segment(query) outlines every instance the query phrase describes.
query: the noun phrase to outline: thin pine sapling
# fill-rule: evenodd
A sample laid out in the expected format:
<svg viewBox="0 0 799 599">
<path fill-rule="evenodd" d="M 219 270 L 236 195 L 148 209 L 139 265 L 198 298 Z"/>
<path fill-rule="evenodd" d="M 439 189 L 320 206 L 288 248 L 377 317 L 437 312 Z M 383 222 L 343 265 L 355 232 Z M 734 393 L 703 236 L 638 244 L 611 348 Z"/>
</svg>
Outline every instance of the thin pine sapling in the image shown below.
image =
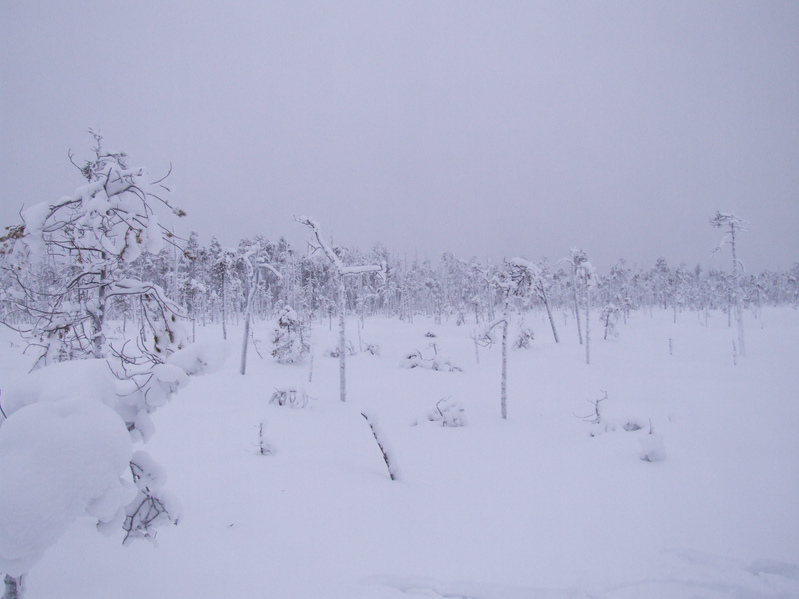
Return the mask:
<svg viewBox="0 0 799 599">
<path fill-rule="evenodd" d="M 259 283 L 261 269 L 268 269 L 280 280 L 283 276 L 271 265 L 264 262 L 259 262 L 253 263 L 253 259 L 260 251 L 260 243 L 255 243 L 242 257 L 242 261 L 246 267 L 249 283 L 249 291 L 245 311 L 245 318 L 240 367 L 240 374 L 244 375 L 246 373 L 247 353 L 250 337 L 250 325 L 252 316 L 254 299 Z"/>
<path fill-rule="evenodd" d="M 710 220 L 710 225 L 715 228 L 719 228 L 728 232 L 713 252 L 720 251 L 725 244 L 730 244 L 733 265 L 732 280 L 732 287 L 731 291 L 735 308 L 738 338 L 738 351 L 741 357 L 746 357 L 746 351 L 744 333 L 742 292 L 740 282 L 740 274 L 741 264 L 737 257 L 737 233 L 747 232 L 747 222 L 731 213 L 717 212 Z"/>
<path fill-rule="evenodd" d="M 491 333 L 494 328 L 501 326 L 502 336 L 501 382 L 500 389 L 501 417 L 507 420 L 507 363 L 508 333 L 510 318 L 511 299 L 525 296 L 529 291 L 531 283 L 530 270 L 520 264 L 516 264 L 515 260 L 505 263 L 503 268 L 497 274 L 494 280 L 494 285 L 500 293 L 502 298 L 502 314 L 485 326 L 476 341 L 486 346 L 493 343 Z"/>
<path fill-rule="evenodd" d="M 608 340 L 608 336 L 614 337 L 618 337 L 618 332 L 617 328 L 618 318 L 621 310 L 617 305 L 610 301 L 603 309 L 601 316 L 601 320 L 604 327 L 604 340 Z"/>
<path fill-rule="evenodd" d="M 284 307 L 279 314 L 277 325 L 273 335 L 273 345 L 272 356 L 280 363 L 286 364 L 299 362 L 310 353 L 310 345 L 308 341 L 310 327 L 308 323 L 302 320 L 292 308 Z"/>
</svg>

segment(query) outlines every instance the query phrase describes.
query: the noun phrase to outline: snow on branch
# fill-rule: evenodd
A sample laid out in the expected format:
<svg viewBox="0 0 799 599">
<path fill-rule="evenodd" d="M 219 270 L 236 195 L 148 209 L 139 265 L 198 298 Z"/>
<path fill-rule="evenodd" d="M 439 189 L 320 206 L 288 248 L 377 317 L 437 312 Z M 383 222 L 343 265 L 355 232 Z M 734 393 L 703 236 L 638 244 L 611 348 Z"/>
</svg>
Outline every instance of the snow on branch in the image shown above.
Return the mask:
<svg viewBox="0 0 799 599">
<path fill-rule="evenodd" d="M 518 257 L 516 257 L 509 261 L 509 265 L 510 264 L 517 267 L 523 268 L 529 271 L 533 277 L 537 277 L 541 276 L 541 268 L 537 265 L 525 259 Z"/>
<path fill-rule="evenodd" d="M 344 265 L 338 256 L 324 239 L 318 224 L 314 219 L 306 216 L 298 216 L 294 218 L 299 223 L 311 228 L 319 248 L 321 248 L 324 253 L 341 275 Z"/>
<path fill-rule="evenodd" d="M 294 220 L 312 229 L 317 245 L 315 249 L 321 249 L 325 255 L 330 261 L 340 276 L 350 276 L 374 272 L 382 274 L 385 273 L 386 267 L 385 261 L 378 265 L 357 265 L 345 266 L 339 257 L 326 241 L 325 241 L 318 223 L 312 218 L 305 216 L 297 216 Z"/>
</svg>

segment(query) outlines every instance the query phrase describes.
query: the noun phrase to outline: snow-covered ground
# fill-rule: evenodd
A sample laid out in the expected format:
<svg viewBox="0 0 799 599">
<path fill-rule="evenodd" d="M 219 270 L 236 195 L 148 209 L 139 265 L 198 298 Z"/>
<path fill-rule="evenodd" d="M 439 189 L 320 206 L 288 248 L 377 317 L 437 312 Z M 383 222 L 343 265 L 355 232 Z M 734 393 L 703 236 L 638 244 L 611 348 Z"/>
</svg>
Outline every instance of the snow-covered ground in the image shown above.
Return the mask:
<svg viewBox="0 0 799 599">
<path fill-rule="evenodd" d="M 587 365 L 572 317 L 557 316 L 561 344 L 555 344 L 545 317 L 525 317 L 537 335 L 530 349 L 509 352 L 507 422 L 500 419 L 500 347 L 480 348 L 478 365 L 470 326 L 438 325 L 419 317 L 413 324 L 382 318 L 367 319 L 359 337 L 354 317 L 347 325 L 354 346 L 380 345 L 379 356 L 363 352 L 348 359 L 348 403 L 338 400 L 338 360 L 322 354 L 336 343 L 337 330 L 316 322 L 313 335 L 313 381 L 308 383 L 309 365 L 279 365 L 266 355 L 272 322 L 254 325 L 265 359 L 250 351 L 247 375 L 237 374 L 241 331 L 231 327 L 229 359 L 218 373 L 196 378 L 153 418 L 157 431 L 146 448 L 168 471 L 168 488 L 184 505 L 178 527 L 160 530 L 157 547 L 143 541 L 122 547 L 121 532 L 111 540 L 97 533 L 90 519 L 79 519 L 29 572 L 26 598 L 388 598 L 411 597 L 518 598 L 799 597 L 799 311 L 767 309 L 758 320 L 747 314 L 747 357 L 732 361 L 735 330 L 721 313 L 711 314 L 708 324 L 685 312 L 674 325 L 671 312 L 633 315 L 615 340 L 602 341 L 597 321 L 592 322 L 591 365 Z M 31 361 L 9 332 L 2 331 L 0 385 L 24 372 Z M 400 368 L 401 359 L 414 350 L 431 355 L 430 343 L 463 372 Z M 401 474 L 392 481 L 362 411 L 376 415 Z M 466 426 L 451 429 L 427 418 L 442 397 L 458 403 Z M 295 386 L 314 398 L 303 409 L 269 403 L 273 391 Z M 220 339 L 220 328 L 197 328 L 199 338 Z M 260 455 L 261 424 L 272 455 Z M 604 394 L 598 424 L 591 423 L 595 404 Z"/>
</svg>

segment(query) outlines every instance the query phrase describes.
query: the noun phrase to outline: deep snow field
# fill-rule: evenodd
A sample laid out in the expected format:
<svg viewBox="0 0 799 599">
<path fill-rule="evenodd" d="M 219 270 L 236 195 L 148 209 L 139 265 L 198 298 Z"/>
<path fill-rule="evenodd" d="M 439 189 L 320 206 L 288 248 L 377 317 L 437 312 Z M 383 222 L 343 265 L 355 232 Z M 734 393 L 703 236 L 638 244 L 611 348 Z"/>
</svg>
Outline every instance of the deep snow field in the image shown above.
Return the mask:
<svg viewBox="0 0 799 599">
<path fill-rule="evenodd" d="M 110 539 L 98 534 L 90 518 L 79 519 L 28 573 L 26 599 L 117 598 L 399 598 L 403 597 L 524 598 L 721 598 L 799 597 L 799 311 L 766 308 L 760 318 L 745 314 L 748 356 L 733 363 L 734 330 L 723 313 L 711 313 L 707 326 L 694 313 L 681 313 L 675 325 L 671 312 L 634 313 L 615 339 L 604 341 L 594 313 L 589 366 L 572 317 L 556 314 L 561 344 L 555 344 L 544 314 L 524 317 L 536 332 L 531 348 L 509 352 L 507 422 L 500 418 L 500 345 L 479 349 L 479 365 L 470 335 L 472 327 L 417 318 L 412 325 L 395 319 L 366 318 L 360 345 L 379 344 L 380 356 L 362 352 L 348 359 L 348 402 L 338 400 L 338 360 L 321 354 L 336 345 L 336 323 L 315 322 L 313 338 L 313 381 L 308 383 L 309 365 L 279 365 L 267 355 L 272 322 L 255 323 L 263 360 L 250 348 L 247 375 L 238 374 L 242 328 L 229 327 L 229 358 L 218 373 L 196 378 L 153 417 L 157 431 L 146 448 L 168 473 L 168 488 L 184 505 L 180 525 L 159 530 L 157 547 L 145 541 L 122 547 L 122 532 Z M 26 371 L 31 361 L 12 332 L 1 331 L 0 384 Z M 432 342 L 462 373 L 400 368 L 402 357 L 411 350 L 427 351 Z M 361 410 L 376 414 L 401 475 L 393 482 Z M 465 427 L 447 428 L 427 417 L 442 397 L 462 406 Z M 299 385 L 313 398 L 303 409 L 269 404 L 273 389 Z M 197 327 L 198 339 L 222 339 L 219 326 Z M 259 453 L 259 427 L 262 422 L 273 456 Z M 596 400 L 605 395 L 600 425 L 589 422 Z M 348 320 L 348 338 L 359 348 L 357 320 Z M 641 460 L 648 448 L 659 450 L 649 454 L 660 461 Z"/>
</svg>

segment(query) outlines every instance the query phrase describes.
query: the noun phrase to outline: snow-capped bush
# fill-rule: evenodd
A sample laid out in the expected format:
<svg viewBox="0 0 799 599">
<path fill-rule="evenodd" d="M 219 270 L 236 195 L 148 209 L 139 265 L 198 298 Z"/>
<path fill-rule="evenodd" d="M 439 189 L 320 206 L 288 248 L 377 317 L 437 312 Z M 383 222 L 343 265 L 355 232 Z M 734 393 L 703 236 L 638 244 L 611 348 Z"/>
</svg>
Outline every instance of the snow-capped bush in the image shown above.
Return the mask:
<svg viewBox="0 0 799 599">
<path fill-rule="evenodd" d="M 666 459 L 663 437 L 659 434 L 651 432 L 649 434 L 642 436 L 639 440 L 641 448 L 640 459 L 644 461 L 651 462 L 661 461 Z"/>
<path fill-rule="evenodd" d="M 322 354 L 327 357 L 338 358 L 340 357 L 339 347 L 335 347 L 333 348 L 327 348 Z M 351 356 L 358 354 L 354 346 L 351 341 L 347 340 L 345 346 L 345 350 L 346 354 Z"/>
<path fill-rule="evenodd" d="M 443 398 L 436 403 L 434 410 L 428 414 L 428 420 L 436 422 L 441 422 L 442 426 L 447 427 L 460 427 L 465 426 L 466 422 L 465 417 L 464 410 L 458 402 L 447 398 Z"/>
<path fill-rule="evenodd" d="M 138 490 L 136 497 L 125 509 L 125 520 L 122 528 L 126 534 L 123 540 L 123 544 L 128 544 L 132 539 L 141 538 L 155 542 L 156 528 L 168 524 L 177 525 L 182 512 L 181 504 L 163 488 L 166 481 L 166 475 L 162 467 L 153 460 L 146 451 L 137 451 L 130 461 L 130 467 L 135 485 Z"/>
<path fill-rule="evenodd" d="M 198 342 L 177 351 L 167 358 L 167 363 L 173 365 L 177 366 L 190 376 L 215 373 L 221 366 L 227 357 L 229 350 L 223 343 L 206 342 L 200 343 Z"/>
<path fill-rule="evenodd" d="M 411 369 L 416 367 L 438 371 L 455 372 L 462 372 L 462 368 L 454 365 L 450 359 L 443 356 L 439 355 L 437 346 L 433 343 L 427 348 L 426 353 L 417 350 L 407 353 L 400 363 L 401 368 Z"/>
<path fill-rule="evenodd" d="M 287 405 L 291 407 L 300 408 L 307 407 L 309 400 L 313 398 L 306 393 L 303 389 L 291 387 L 292 388 L 275 389 L 270 399 L 270 404 L 275 404 L 279 406 Z"/>
<path fill-rule="evenodd" d="M 131 439 L 122 420 L 107 406 L 93 398 L 74 394 L 60 400 L 35 402 L 10 413 L 0 428 L 0 555 L 0 571 L 15 578 L 25 574 L 51 544 L 57 540 L 77 517 L 88 514 L 102 522 L 121 522 L 124 507 L 135 497 L 136 489 L 130 481 L 125 479 L 132 453 Z"/>
<path fill-rule="evenodd" d="M 173 353 L 174 362 L 145 366 L 95 359 L 60 362 L 37 370 L 4 389 L 3 398 L 4 419 L 0 419 L 0 569 L 13 577 L 20 577 L 68 527 L 73 520 L 83 514 L 97 518 L 99 531 L 110 534 L 122 528 L 125 532 L 124 543 L 136 537 L 154 540 L 156 527 L 168 523 L 177 523 L 181 507 L 164 489 L 165 476 L 159 465 L 143 450 L 132 453 L 132 442 L 149 440 L 154 430 L 150 415 L 190 381 L 187 372 L 200 373 L 223 359 L 207 347 Z"/>
</svg>

